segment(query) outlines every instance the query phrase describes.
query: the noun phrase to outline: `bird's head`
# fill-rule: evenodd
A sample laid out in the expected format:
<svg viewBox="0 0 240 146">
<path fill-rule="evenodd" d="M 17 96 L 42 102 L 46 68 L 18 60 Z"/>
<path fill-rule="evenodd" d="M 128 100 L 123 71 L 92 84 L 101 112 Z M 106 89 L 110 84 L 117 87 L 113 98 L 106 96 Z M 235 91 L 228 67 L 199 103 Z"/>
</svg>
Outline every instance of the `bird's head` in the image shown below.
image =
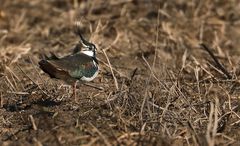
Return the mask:
<svg viewBox="0 0 240 146">
<path fill-rule="evenodd" d="M 82 45 L 82 47 L 81 52 L 89 56 L 94 57 L 96 56 L 96 49 L 97 49 L 95 45 L 94 44 L 89 42 L 85 40 L 81 34 L 82 33 L 78 33 L 78 34 L 80 38 L 80 42 Z"/>
</svg>

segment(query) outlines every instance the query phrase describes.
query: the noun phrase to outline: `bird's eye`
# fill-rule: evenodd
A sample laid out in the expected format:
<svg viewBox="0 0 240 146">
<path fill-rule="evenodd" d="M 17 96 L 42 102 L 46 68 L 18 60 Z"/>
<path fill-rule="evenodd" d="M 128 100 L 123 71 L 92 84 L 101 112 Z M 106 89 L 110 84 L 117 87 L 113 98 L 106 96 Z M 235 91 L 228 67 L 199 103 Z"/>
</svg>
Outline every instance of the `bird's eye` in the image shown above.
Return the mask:
<svg viewBox="0 0 240 146">
<path fill-rule="evenodd" d="M 94 44 L 93 46 L 92 44 L 90 47 L 90 50 L 94 50 L 95 48 Z"/>
<path fill-rule="evenodd" d="M 89 46 L 89 50 L 92 50 L 92 46 Z"/>
</svg>

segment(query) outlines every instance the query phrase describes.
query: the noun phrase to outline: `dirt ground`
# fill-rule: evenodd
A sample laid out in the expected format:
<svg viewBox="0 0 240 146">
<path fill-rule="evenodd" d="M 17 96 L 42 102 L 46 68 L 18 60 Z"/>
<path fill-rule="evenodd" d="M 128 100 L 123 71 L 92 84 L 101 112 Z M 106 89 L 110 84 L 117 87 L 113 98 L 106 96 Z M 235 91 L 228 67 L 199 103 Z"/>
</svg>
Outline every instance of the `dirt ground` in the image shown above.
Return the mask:
<svg viewBox="0 0 240 146">
<path fill-rule="evenodd" d="M 72 145 L 179 145 L 240 145 L 240 83 L 238 79 L 240 75 L 240 49 L 240 3 L 236 0 L 223 1 L 213 0 L 192 1 L 186 0 L 173 1 L 153 0 L 17 0 L 1 0 L 0 11 L 0 145 L 7 146 L 34 145 L 39 146 Z M 76 20 L 80 22 L 83 35 L 97 46 L 97 57 L 100 63 L 100 72 L 96 79 L 88 84 L 96 87 L 80 84 L 77 90 L 77 99 L 72 98 L 72 87 L 59 80 L 52 79 L 40 70 L 38 63 L 44 53 L 48 55 L 52 52 L 59 56 L 70 54 L 80 38 L 74 34 L 74 24 Z M 207 45 L 208 49 L 199 46 L 202 42 Z"/>
</svg>

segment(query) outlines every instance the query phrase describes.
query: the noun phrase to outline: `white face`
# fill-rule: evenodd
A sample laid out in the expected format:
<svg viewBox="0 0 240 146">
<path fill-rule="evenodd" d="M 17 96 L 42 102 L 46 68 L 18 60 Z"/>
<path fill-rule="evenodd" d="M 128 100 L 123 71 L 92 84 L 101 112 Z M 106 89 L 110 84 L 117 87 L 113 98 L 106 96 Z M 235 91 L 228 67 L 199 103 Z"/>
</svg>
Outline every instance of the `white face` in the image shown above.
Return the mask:
<svg viewBox="0 0 240 146">
<path fill-rule="evenodd" d="M 89 50 L 85 50 L 81 51 L 81 52 L 91 57 L 94 57 L 94 52 Z"/>
</svg>

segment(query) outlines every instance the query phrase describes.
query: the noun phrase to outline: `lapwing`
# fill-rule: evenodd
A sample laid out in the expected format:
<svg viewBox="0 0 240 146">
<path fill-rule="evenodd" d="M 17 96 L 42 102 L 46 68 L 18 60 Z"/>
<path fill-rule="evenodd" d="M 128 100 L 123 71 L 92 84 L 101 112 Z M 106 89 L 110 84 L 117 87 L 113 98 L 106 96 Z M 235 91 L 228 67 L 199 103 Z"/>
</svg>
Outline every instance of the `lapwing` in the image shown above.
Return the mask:
<svg viewBox="0 0 240 146">
<path fill-rule="evenodd" d="M 49 57 L 46 56 L 44 60 L 39 61 L 40 68 L 52 78 L 60 79 L 73 86 L 73 95 L 76 100 L 76 90 L 77 82 L 82 82 L 82 83 L 91 81 L 98 75 L 99 69 L 98 65 L 98 61 L 96 57 L 96 46 L 92 43 L 89 42 L 85 40 L 79 30 L 75 31 L 80 38 L 80 43 L 78 44 L 76 46 L 72 54 L 62 57 L 61 58 L 56 56 L 55 54 L 51 53 L 51 56 Z M 80 44 L 81 44 L 82 47 L 80 47 Z"/>
</svg>

